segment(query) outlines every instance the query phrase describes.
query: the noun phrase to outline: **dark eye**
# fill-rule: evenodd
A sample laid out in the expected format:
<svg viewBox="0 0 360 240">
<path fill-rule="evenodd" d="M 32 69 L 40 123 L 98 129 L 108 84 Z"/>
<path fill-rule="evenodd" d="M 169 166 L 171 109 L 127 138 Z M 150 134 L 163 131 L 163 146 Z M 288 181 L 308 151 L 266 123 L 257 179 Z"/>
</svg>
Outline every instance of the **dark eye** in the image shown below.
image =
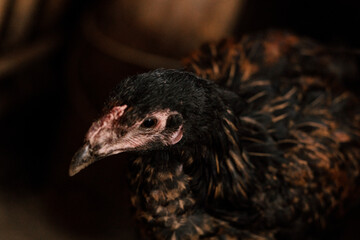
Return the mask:
<svg viewBox="0 0 360 240">
<path fill-rule="evenodd" d="M 149 119 L 145 119 L 142 124 L 141 126 L 145 128 L 151 128 L 155 126 L 157 122 L 157 119 L 153 118 L 147 118 Z"/>
</svg>

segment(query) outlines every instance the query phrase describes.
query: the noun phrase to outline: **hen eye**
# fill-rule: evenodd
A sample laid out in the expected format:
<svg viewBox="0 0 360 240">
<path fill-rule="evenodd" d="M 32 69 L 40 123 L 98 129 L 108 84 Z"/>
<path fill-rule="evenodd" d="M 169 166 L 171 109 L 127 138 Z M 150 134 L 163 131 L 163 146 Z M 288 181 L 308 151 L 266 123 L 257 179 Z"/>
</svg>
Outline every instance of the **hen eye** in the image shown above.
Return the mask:
<svg viewBox="0 0 360 240">
<path fill-rule="evenodd" d="M 154 127 L 157 122 L 157 119 L 151 118 L 147 118 L 149 119 L 145 119 L 142 124 L 141 126 L 145 128 L 149 128 Z"/>
</svg>

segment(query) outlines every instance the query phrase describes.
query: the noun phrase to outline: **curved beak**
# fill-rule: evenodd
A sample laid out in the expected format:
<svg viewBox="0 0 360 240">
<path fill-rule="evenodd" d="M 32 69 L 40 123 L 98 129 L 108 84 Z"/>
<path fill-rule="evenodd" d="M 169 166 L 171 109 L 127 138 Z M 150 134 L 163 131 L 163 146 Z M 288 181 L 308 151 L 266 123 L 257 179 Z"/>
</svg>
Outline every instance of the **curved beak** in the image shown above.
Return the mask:
<svg viewBox="0 0 360 240">
<path fill-rule="evenodd" d="M 73 176 L 79 172 L 83 169 L 91 164 L 97 160 L 99 160 L 94 156 L 93 155 L 91 149 L 89 145 L 90 144 L 85 144 L 83 147 L 76 152 L 71 161 L 69 169 L 69 175 L 72 176 Z"/>
<path fill-rule="evenodd" d="M 119 146 L 112 146 L 115 144 L 108 144 L 115 141 L 117 136 L 114 132 L 114 125 L 117 120 L 122 116 L 127 106 L 123 105 L 114 107 L 110 112 L 92 124 L 85 138 L 85 142 L 84 146 L 77 151 L 73 157 L 70 164 L 69 171 L 69 175 L 73 176 L 89 165 L 100 159 L 110 155 L 116 154 L 122 152 L 118 149 L 122 147 L 121 142 Z"/>
</svg>

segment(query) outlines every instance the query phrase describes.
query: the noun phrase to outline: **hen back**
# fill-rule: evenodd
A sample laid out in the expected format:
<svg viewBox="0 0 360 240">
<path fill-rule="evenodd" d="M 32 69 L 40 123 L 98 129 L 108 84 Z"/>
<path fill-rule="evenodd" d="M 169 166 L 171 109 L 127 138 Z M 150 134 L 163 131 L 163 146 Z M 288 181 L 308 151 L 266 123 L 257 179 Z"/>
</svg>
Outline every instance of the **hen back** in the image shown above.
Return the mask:
<svg viewBox="0 0 360 240">
<path fill-rule="evenodd" d="M 359 54 L 353 51 L 324 47 L 311 40 L 280 31 L 268 31 L 242 37 L 240 41 L 227 40 L 216 45 L 208 44 L 185 60 L 185 70 L 159 69 L 122 80 L 111 97 L 104 115 L 92 124 L 86 136 L 84 146 L 75 154 L 70 167 L 70 176 L 101 158 L 128 151 L 133 158 L 130 162 L 130 181 L 133 191 L 131 200 L 136 210 L 136 217 L 143 223 L 145 239 L 270 239 L 304 239 L 306 226 L 325 226 L 329 215 L 341 212 L 357 201 L 360 163 L 360 115 L 358 91 L 359 75 Z"/>
<path fill-rule="evenodd" d="M 185 68 L 203 78 L 212 80 L 221 86 L 237 93 L 245 100 L 245 105 L 239 113 L 243 128 L 239 133 L 242 144 L 246 150 L 246 154 L 251 160 L 251 165 L 246 172 L 252 180 L 255 174 L 258 181 L 252 183 L 254 194 L 250 193 L 252 205 L 257 207 L 257 226 L 270 229 L 296 225 L 296 222 L 316 223 L 325 226 L 327 216 L 334 212 L 342 212 L 358 198 L 360 147 L 359 66 L 359 53 L 339 48 L 327 48 L 309 39 L 298 37 L 290 33 L 279 31 L 268 31 L 242 37 L 240 41 L 226 40 L 219 43 L 206 45 L 184 60 Z M 224 210 L 212 213 L 235 225 L 239 220 L 236 213 Z"/>
</svg>

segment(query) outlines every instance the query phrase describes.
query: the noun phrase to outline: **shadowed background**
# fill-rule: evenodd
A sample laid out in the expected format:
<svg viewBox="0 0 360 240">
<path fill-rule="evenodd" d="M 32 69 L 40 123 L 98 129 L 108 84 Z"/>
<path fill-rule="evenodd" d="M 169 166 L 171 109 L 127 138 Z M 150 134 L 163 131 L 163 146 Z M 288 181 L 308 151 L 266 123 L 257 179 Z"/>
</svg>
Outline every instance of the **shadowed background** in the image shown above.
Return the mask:
<svg viewBox="0 0 360 240">
<path fill-rule="evenodd" d="M 326 3 L 304 0 L 287 1 L 233 0 L 185 0 L 181 1 L 159 0 L 102 0 L 80 1 L 58 0 L 0 0 L 0 239 L 138 239 L 137 231 L 131 212 L 126 174 L 126 156 L 113 157 L 95 164 L 72 178 L 68 177 L 68 168 L 72 155 L 82 143 L 84 134 L 92 122 L 99 114 L 107 94 L 117 82 L 128 76 L 158 67 L 181 68 L 181 59 L 205 42 L 218 41 L 229 36 L 239 37 L 245 33 L 269 28 L 286 29 L 302 35 L 311 37 L 325 44 L 355 48 L 360 49 L 360 38 L 357 33 L 360 20 L 360 4 L 356 1 L 334 1 Z M 359 239 L 360 209 L 357 208 L 343 219 L 336 221 L 327 230 L 326 239 Z"/>
</svg>

